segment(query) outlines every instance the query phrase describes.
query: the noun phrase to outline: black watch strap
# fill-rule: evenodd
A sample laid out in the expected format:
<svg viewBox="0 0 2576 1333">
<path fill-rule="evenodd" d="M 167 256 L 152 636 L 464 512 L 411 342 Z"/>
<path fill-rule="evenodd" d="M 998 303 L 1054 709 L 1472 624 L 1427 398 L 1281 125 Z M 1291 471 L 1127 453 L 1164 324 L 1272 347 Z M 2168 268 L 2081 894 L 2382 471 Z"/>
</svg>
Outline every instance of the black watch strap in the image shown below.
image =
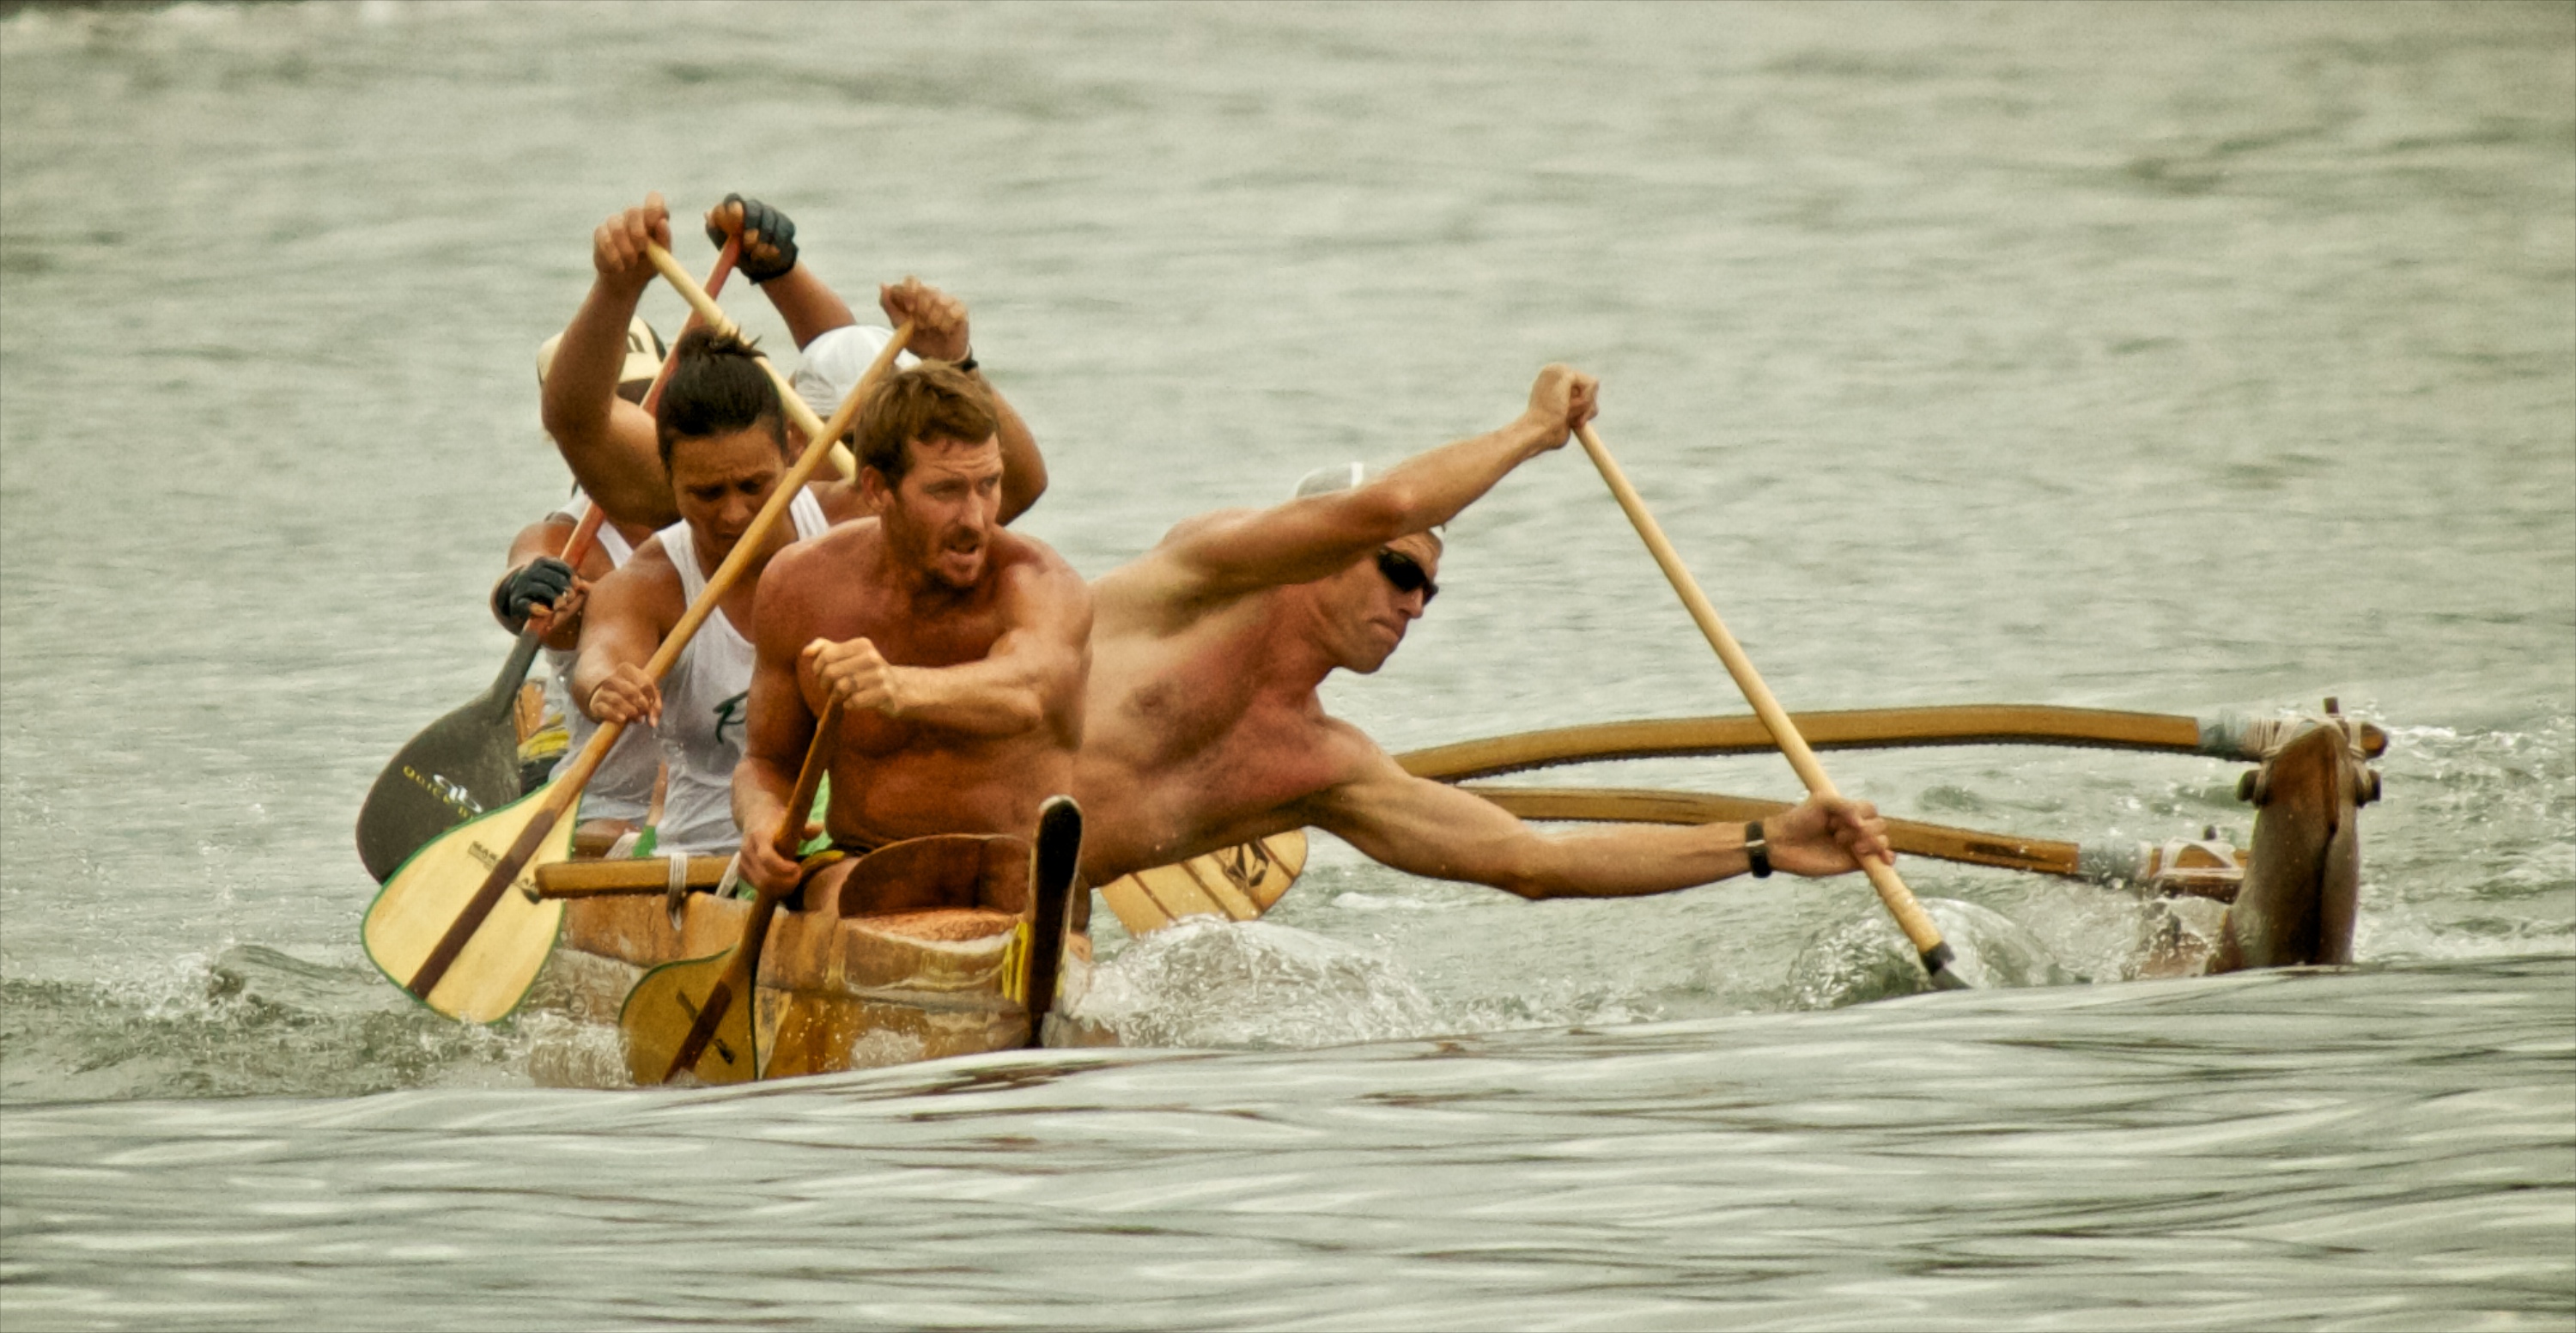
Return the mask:
<svg viewBox="0 0 2576 1333">
<path fill-rule="evenodd" d="M 1773 870 L 1768 854 L 1767 846 L 1761 821 L 1750 821 L 1745 825 L 1743 846 L 1748 862 L 1750 873 L 1754 878 L 1768 878 Z"/>
</svg>

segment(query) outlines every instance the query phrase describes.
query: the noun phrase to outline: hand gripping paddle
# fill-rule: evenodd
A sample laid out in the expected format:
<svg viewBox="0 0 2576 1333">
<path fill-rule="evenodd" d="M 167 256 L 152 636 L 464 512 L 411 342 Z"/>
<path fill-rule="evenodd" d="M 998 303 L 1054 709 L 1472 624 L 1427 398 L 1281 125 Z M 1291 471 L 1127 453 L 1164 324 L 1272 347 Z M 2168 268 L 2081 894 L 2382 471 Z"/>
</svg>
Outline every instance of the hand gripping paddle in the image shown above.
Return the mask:
<svg viewBox="0 0 2576 1333">
<path fill-rule="evenodd" d="M 709 1085 L 747 1082 L 759 1076 L 753 993 L 760 957 L 781 899 L 794 891 L 758 889 L 739 942 L 725 954 L 662 965 L 645 974 L 631 991 L 619 1015 L 630 1075 L 638 1085 L 666 1084 L 687 1070 Z M 792 794 L 783 811 L 775 847 L 781 856 L 794 859 L 838 737 L 843 704 L 835 697 L 820 716 Z M 840 853 L 826 852 L 806 861 L 798 881 L 838 858 Z"/>
</svg>

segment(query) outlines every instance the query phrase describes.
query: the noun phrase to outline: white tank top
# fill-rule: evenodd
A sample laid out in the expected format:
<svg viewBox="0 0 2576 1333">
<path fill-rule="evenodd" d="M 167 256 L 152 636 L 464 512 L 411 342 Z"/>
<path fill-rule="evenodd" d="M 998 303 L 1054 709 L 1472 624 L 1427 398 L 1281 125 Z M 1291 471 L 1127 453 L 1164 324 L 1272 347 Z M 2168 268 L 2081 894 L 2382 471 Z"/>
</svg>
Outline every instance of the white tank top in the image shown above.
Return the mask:
<svg viewBox="0 0 2576 1333">
<path fill-rule="evenodd" d="M 733 850 L 741 841 L 731 813 L 732 778 L 743 753 L 748 693 L 756 652 L 719 607 L 706 619 L 660 684 L 663 703 L 659 740 L 661 755 L 669 775 L 663 816 L 656 839 L 656 850 L 671 854 L 717 854 Z M 693 604 L 707 584 L 685 521 L 660 531 L 658 537 L 681 579 L 686 599 Z M 798 540 L 810 539 L 826 531 L 829 522 L 810 490 L 800 490 L 790 505 Z"/>
<path fill-rule="evenodd" d="M 659 757 L 652 726 L 639 722 L 629 726 L 583 791 L 578 819 L 619 819 L 640 826 L 646 817 L 659 766 Z M 567 723 L 568 748 L 551 775 L 558 777 L 567 771 L 594 735 L 599 725 L 570 704 L 571 678 L 578 651 L 547 648 L 543 653 L 553 672 L 553 702 Z M 614 567 L 624 567 L 634 550 L 613 524 L 602 522 L 595 539 Z M 592 508 L 588 497 L 577 490 L 571 500 L 550 515 L 580 522 Z"/>
</svg>

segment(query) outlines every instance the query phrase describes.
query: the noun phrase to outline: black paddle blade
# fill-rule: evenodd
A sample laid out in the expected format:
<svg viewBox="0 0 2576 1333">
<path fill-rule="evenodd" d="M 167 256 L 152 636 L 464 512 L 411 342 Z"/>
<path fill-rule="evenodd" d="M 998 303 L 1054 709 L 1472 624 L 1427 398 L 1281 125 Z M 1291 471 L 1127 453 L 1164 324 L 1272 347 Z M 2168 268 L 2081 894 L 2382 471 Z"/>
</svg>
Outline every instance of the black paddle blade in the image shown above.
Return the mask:
<svg viewBox="0 0 2576 1333">
<path fill-rule="evenodd" d="M 522 794 L 517 735 L 510 708 L 538 645 L 533 635 L 523 635 L 492 690 L 443 716 L 415 735 L 376 778 L 358 815 L 354 833 L 360 859 L 379 884 L 387 880 L 414 853 L 450 828 L 519 799 Z"/>
<path fill-rule="evenodd" d="M 1073 895 L 1081 890 L 1078 873 L 1083 819 L 1078 804 L 1068 796 L 1054 796 L 1042 805 L 1032 859 L 1032 898 L 1034 910 L 1026 997 L 1030 1021 L 1028 1046 L 1043 1046 L 1044 1019 L 1053 1006 L 1069 927 Z"/>
</svg>

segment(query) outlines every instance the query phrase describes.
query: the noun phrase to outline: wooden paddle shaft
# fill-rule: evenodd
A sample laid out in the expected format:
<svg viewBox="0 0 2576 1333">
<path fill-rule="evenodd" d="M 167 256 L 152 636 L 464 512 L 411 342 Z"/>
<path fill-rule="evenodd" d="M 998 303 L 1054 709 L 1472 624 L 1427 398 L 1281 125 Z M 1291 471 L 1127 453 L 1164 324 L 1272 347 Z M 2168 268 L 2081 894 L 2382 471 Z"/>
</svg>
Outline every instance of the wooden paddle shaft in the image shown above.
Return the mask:
<svg viewBox="0 0 2576 1333">
<path fill-rule="evenodd" d="M 1596 432 L 1587 423 L 1577 428 L 1577 437 L 1698 626 L 1808 791 L 1817 796 L 1838 797 L 1839 793 L 1789 717 L 1762 680 Z M 1937 926 L 1887 861 L 1874 856 L 1862 859 L 1861 866 L 1892 917 L 1924 958 L 1928 970 L 1939 981 L 1950 954 Z"/>
<path fill-rule="evenodd" d="M 690 1030 L 676 1048 L 661 1081 L 667 1083 L 684 1070 L 693 1068 L 737 995 L 747 995 L 756 981 L 757 967 L 767 932 L 785 892 L 759 888 L 741 940 L 736 946 L 721 977 L 711 989 L 693 1017 Z M 843 702 L 836 697 L 828 703 L 817 724 L 773 844 L 780 856 L 794 860 L 804 838 L 805 817 L 813 804 L 835 748 Z"/>
<path fill-rule="evenodd" d="M 758 358 L 775 385 L 788 419 L 807 435 L 809 441 L 828 439 L 843 476 L 855 479 L 855 462 L 846 460 L 846 449 L 839 437 L 848 430 L 848 423 L 836 421 L 837 430 L 825 424 L 795 390 L 792 382 L 765 356 Z M 707 292 L 696 288 L 692 279 L 667 250 L 648 242 L 648 256 L 665 277 L 692 304 L 693 318 L 702 319 L 708 328 L 739 337 L 739 327 L 724 314 Z M 913 326 L 907 321 L 861 377 L 861 385 L 869 383 L 908 341 Z"/>
</svg>

